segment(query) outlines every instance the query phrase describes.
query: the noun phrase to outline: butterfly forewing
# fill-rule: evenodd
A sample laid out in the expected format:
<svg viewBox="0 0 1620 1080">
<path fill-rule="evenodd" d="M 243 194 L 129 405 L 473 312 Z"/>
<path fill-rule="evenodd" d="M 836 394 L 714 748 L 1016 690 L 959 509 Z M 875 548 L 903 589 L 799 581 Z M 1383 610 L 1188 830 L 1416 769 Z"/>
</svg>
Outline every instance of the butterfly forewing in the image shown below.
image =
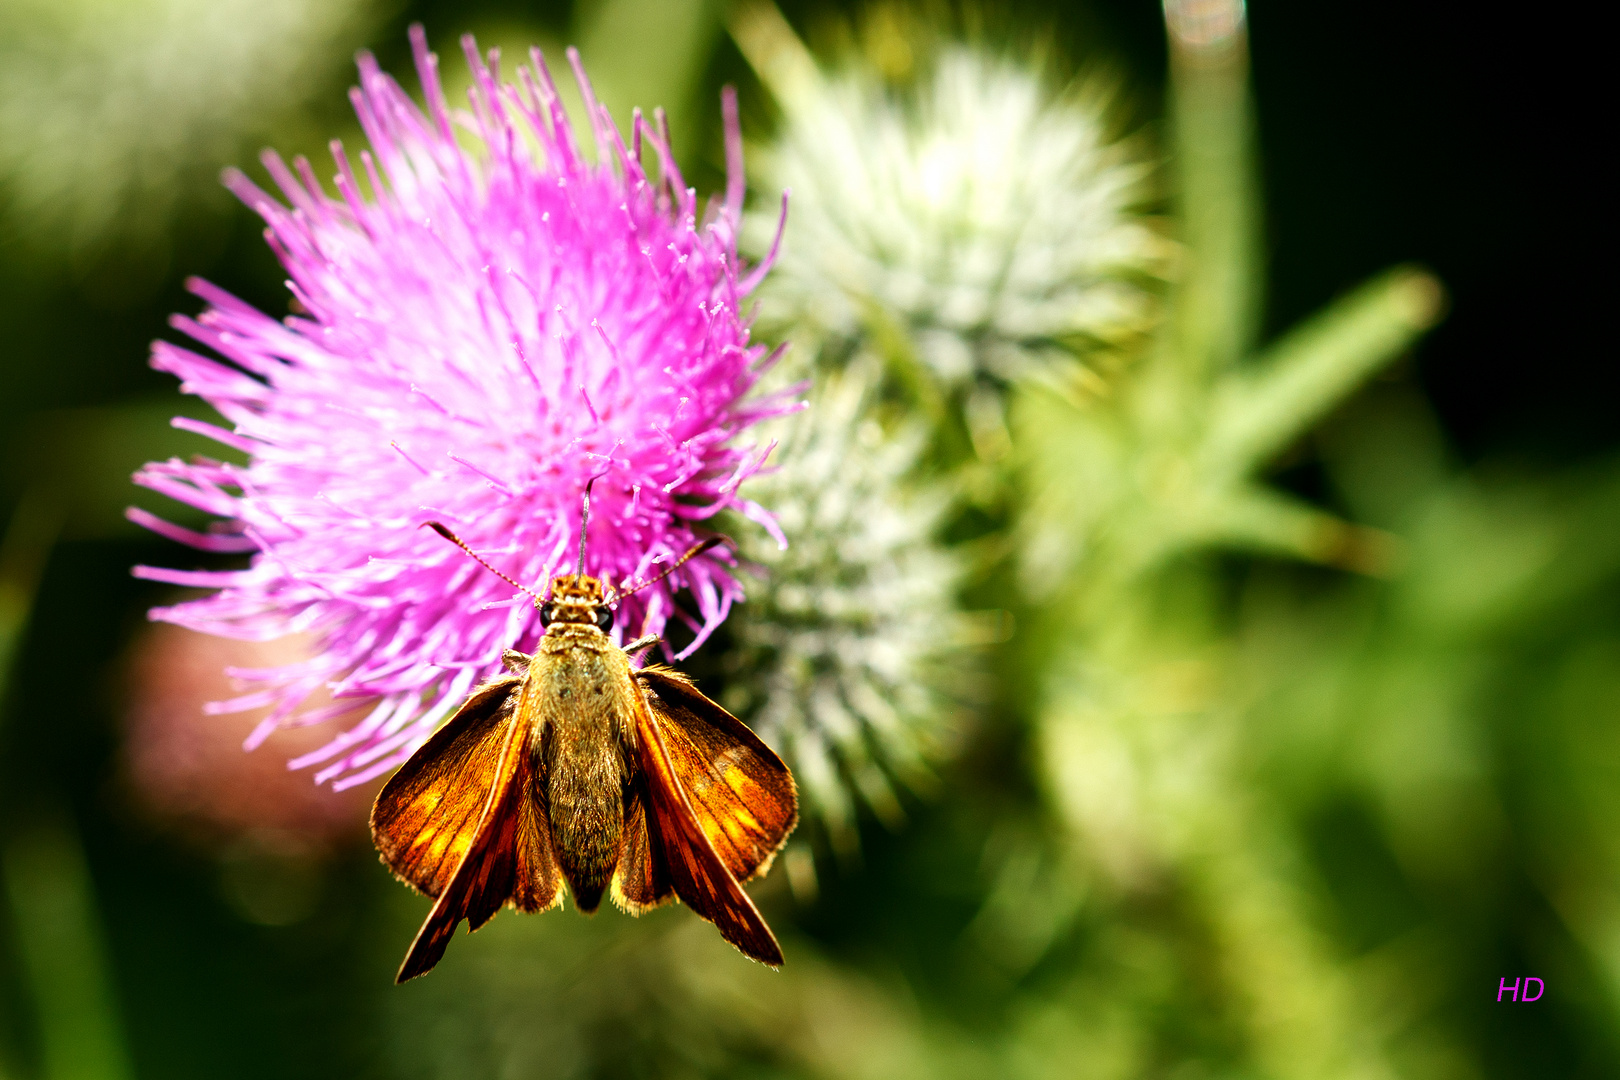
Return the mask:
<svg viewBox="0 0 1620 1080">
<path fill-rule="evenodd" d="M 497 778 L 504 739 L 515 720 L 514 709 L 518 679 L 504 675 L 478 688 L 461 708 L 393 776 L 378 795 L 371 815 L 372 836 L 384 862 L 401 878 L 430 896 L 439 896 L 472 843 Z"/>
<path fill-rule="evenodd" d="M 653 865 L 666 871 L 674 893 L 692 910 L 715 925 L 723 937 L 748 956 L 772 966 L 779 966 L 783 959 L 779 945 L 753 903 L 713 847 L 678 776 L 663 735 L 664 723 L 650 706 L 657 700 L 646 694 L 637 714 L 637 750 L 642 773 Z"/>
<path fill-rule="evenodd" d="M 765 871 L 797 821 L 797 795 L 788 767 L 751 730 L 694 687 L 688 679 L 672 669 L 651 666 L 638 673 L 639 680 L 652 696 L 650 703 L 659 721 L 672 768 L 687 796 L 698 823 L 729 872 L 740 882 Z"/>
<path fill-rule="evenodd" d="M 463 855 L 419 931 L 397 975 L 398 983 L 429 971 L 441 957 L 457 925 L 464 917 L 473 931 L 482 926 L 509 900 L 525 911 L 539 911 L 560 901 L 561 878 L 543 809 L 534 792 L 533 757 L 529 747 L 530 719 L 519 711 L 504 727 L 503 740 L 498 752 L 498 766 L 483 814 Z"/>
</svg>

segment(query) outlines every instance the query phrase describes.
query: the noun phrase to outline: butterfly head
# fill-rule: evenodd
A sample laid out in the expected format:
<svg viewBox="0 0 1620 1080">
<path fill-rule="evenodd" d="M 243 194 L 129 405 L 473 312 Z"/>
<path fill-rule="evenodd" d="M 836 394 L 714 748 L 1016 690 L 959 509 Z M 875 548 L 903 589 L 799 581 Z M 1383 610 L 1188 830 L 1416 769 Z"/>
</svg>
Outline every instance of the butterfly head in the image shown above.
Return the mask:
<svg viewBox="0 0 1620 1080">
<path fill-rule="evenodd" d="M 582 505 L 578 570 L 574 574 L 554 576 L 549 594 L 543 598 L 493 566 L 441 523 L 433 521 L 423 523 L 460 548 L 485 568 L 533 599 L 543 629 L 553 624 L 592 625 L 604 633 L 611 629 L 613 618 L 612 606 L 634 593 L 660 582 L 695 557 L 729 540 L 721 536 L 712 536 L 696 544 L 656 576 L 607 594 L 601 580 L 584 573 L 592 478 L 585 487 Z"/>
<path fill-rule="evenodd" d="M 612 616 L 601 580 L 582 573 L 554 577 L 548 599 L 536 601 L 542 627 L 548 627 L 555 623 L 590 624 L 605 632 L 612 626 Z"/>
</svg>

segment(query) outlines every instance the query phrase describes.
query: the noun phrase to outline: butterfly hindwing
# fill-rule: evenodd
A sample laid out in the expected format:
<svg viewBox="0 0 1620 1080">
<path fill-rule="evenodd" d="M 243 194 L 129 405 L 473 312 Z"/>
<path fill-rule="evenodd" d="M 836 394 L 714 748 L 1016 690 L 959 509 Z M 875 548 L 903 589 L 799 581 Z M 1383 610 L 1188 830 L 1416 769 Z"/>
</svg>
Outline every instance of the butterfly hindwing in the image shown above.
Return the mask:
<svg viewBox="0 0 1620 1080">
<path fill-rule="evenodd" d="M 642 685 L 654 695 L 653 707 L 659 718 L 671 764 L 712 847 L 738 882 L 765 872 L 797 822 L 796 786 L 786 765 L 750 729 L 694 687 L 682 674 L 668 668 L 650 667 L 637 673 Z"/>
<path fill-rule="evenodd" d="M 639 789 L 634 788 L 627 804 L 625 826 L 620 856 L 612 882 L 612 899 L 621 908 L 635 916 L 669 901 L 674 895 L 674 887 L 658 846 L 653 843 L 648 821 L 648 813 Z"/>
</svg>

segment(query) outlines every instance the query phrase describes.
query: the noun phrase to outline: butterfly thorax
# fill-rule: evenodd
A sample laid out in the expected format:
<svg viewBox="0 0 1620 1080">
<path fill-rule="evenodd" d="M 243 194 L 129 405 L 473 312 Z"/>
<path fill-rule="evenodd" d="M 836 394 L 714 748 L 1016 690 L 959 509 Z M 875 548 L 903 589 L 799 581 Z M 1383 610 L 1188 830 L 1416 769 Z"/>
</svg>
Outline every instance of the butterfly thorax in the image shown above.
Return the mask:
<svg viewBox="0 0 1620 1080">
<path fill-rule="evenodd" d="M 612 877 L 621 849 L 635 716 L 633 695 L 639 695 L 627 657 L 596 624 L 594 610 L 602 605 L 601 583 L 589 577 L 555 579 L 546 633 L 527 671 L 521 705 L 536 722 L 529 728 L 538 735 L 537 755 L 558 861 L 580 909 L 595 910 Z"/>
</svg>

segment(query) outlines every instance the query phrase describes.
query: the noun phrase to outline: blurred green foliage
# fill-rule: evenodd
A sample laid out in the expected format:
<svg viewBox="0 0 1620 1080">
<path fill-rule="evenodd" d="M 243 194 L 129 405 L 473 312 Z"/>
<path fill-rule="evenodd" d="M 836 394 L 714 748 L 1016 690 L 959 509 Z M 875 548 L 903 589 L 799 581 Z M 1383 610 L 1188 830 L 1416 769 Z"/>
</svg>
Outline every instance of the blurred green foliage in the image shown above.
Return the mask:
<svg viewBox="0 0 1620 1080">
<path fill-rule="evenodd" d="M 942 30 L 1015 51 L 1046 33 L 1048 65 L 1113 64 L 1164 154 L 1164 210 L 1182 254 L 1156 324 L 1100 391 L 1021 381 L 1007 388 L 1010 457 L 966 486 L 957 526 L 980 543 L 965 606 L 1003 611 L 1016 630 L 978 658 L 992 677 L 964 745 L 925 799 L 900 790 L 901 815 L 858 817 L 859 853 L 819 864 L 810 890 L 772 874 L 757 893 L 790 958 L 781 975 L 745 963 L 686 911 L 501 919 L 455 946 L 431 978 L 395 989 L 388 978 L 424 907 L 376 866 L 361 829 L 320 863 L 308 915 L 281 926 L 229 898 L 245 879 L 273 891 L 286 864 L 189 841 L 136 811 L 118 757 L 127 651 L 158 591 L 126 577 L 130 563 L 180 557 L 122 520 L 138 463 L 200 448 L 165 421 L 186 406 L 142 361 L 189 272 L 206 275 L 273 311 L 286 302 L 249 213 L 202 194 L 194 181 L 270 142 L 295 151 L 354 134 L 333 81 L 361 45 L 403 75 L 403 23 L 421 17 L 441 55 L 469 28 L 487 45 L 578 42 L 604 102 L 669 107 L 687 176 L 712 190 L 721 165 L 714 86 L 738 81 L 750 138 L 764 143 L 785 111 L 724 31 L 733 9 L 717 1 L 355 5 L 298 23 L 189 20 L 176 0 L 136 27 L 185 26 L 187 55 L 277 58 L 269 90 L 231 70 L 215 77 L 269 96 L 233 113 L 201 84 L 93 77 L 109 44 L 98 5 L 19 6 L 0 14 L 0 58 L 29 57 L 0 78 L 0 127 L 70 142 L 110 123 L 128 154 L 0 154 L 0 513 L 0 953 L 0 1077 L 155 1076 L 1506 1077 L 1620 1072 L 1620 462 L 1608 452 L 1554 465 L 1490 455 L 1463 463 L 1404 357 L 1444 308 L 1438 284 L 1420 270 L 1390 270 L 1270 337 L 1257 137 L 1242 34 L 1164 48 L 1151 9 L 1099 4 L 919 9 Z M 852 54 L 885 65 L 884 12 L 806 0 L 782 9 L 821 61 Z M 178 94 L 150 129 L 107 120 L 97 92 L 153 99 Z M 867 351 L 902 364 L 912 343 L 904 312 L 877 312 Z M 1548 995 L 1534 1006 L 1497 1005 L 1497 980 L 1542 976 Z M 46 99 L 53 57 L 92 75 Z M 236 51 L 210 51 L 208 34 L 229 32 Z M 1225 7 L 1179 3 L 1183 19 Z M 1160 123 L 1155 82 L 1170 71 Z"/>
</svg>

